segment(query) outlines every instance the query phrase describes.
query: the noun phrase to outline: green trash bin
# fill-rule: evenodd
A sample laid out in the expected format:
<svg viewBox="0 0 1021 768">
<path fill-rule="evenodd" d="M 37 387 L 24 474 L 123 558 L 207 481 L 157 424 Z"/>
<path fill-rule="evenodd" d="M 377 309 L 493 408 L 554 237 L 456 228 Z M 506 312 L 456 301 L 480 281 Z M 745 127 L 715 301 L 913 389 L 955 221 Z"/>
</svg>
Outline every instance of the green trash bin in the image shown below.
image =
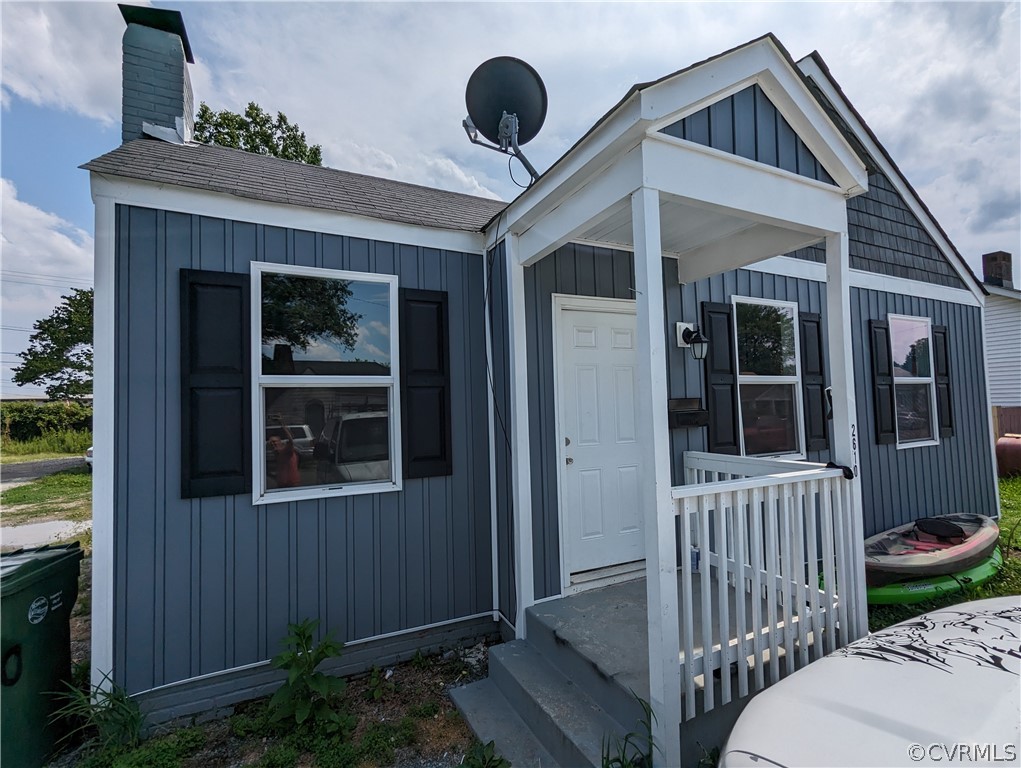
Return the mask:
<svg viewBox="0 0 1021 768">
<path fill-rule="evenodd" d="M 83 553 L 78 542 L 69 545 L 49 546 L 0 555 L 0 646 L 2 650 L 2 690 L 0 694 L 0 764 L 5 768 L 35 768 L 44 764 L 63 734 L 63 729 L 51 721 L 52 713 L 63 704 L 52 692 L 63 691 L 71 678 L 70 655 L 70 615 L 77 598 L 80 563 Z"/>
</svg>

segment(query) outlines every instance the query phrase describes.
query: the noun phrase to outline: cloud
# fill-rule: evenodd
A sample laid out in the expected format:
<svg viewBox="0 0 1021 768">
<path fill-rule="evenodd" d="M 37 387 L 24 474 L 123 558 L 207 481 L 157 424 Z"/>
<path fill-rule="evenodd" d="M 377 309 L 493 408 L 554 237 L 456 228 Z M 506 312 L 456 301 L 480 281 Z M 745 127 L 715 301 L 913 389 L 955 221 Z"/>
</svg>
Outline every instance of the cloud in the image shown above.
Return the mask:
<svg viewBox="0 0 1021 768">
<path fill-rule="evenodd" d="M 120 48 L 124 25 L 115 3 L 4 3 L 0 4 L 2 57 L 2 99 L 4 108 L 8 107 L 12 96 L 20 97 L 36 105 L 76 112 L 107 125 L 120 121 Z"/>
<path fill-rule="evenodd" d="M 368 325 L 371 329 L 385 337 L 389 338 L 390 332 L 389 325 L 383 322 L 374 320 L 369 322 Z"/>
<path fill-rule="evenodd" d="M 464 86 L 476 65 L 495 55 L 513 55 L 529 61 L 543 76 L 550 99 L 546 126 L 524 152 L 540 172 L 550 166 L 635 83 L 656 78 L 773 31 L 796 59 L 818 49 L 842 87 L 963 253 L 975 260 L 983 250 L 1021 250 L 1017 223 L 995 213 L 997 200 L 1014 200 L 1019 190 L 1021 102 L 1019 4 L 983 3 L 188 3 L 181 6 L 197 61 L 190 69 L 196 100 L 240 112 L 252 100 L 299 123 L 311 142 L 323 145 L 326 165 L 510 201 L 520 193 L 507 174 L 507 158 L 469 144 L 461 128 Z M 119 119 L 120 39 L 124 27 L 113 3 L 45 4 L 3 3 L 3 96 L 5 105 L 15 98 L 72 110 L 109 124 Z"/>
<path fill-rule="evenodd" d="M 31 329 L 35 322 L 49 316 L 60 301 L 60 296 L 70 294 L 72 287 L 89 287 L 93 278 L 93 237 L 59 217 L 18 199 L 16 187 L 7 179 L 0 179 L 0 191 L 2 195 L 2 229 L 3 277 L 0 287 L 2 299 L 2 353 L 0 365 L 3 394 L 24 394 L 42 392 L 41 388 L 31 387 L 19 388 L 10 383 L 12 367 L 22 362 L 14 355 L 27 348 L 30 334 L 23 329 Z"/>
</svg>

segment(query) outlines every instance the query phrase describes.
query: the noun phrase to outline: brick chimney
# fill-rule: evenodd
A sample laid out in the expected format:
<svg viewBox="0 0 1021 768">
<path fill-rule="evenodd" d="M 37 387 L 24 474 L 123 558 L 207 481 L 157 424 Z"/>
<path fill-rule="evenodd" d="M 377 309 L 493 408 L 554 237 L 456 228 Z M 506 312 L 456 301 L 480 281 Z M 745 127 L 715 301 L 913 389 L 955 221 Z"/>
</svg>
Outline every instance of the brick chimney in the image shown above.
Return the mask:
<svg viewBox="0 0 1021 768">
<path fill-rule="evenodd" d="M 1010 253 L 1003 251 L 997 251 L 982 255 L 983 269 L 983 281 L 990 285 L 1009 288 L 1013 288 L 1012 273 L 1012 257 Z"/>
<path fill-rule="evenodd" d="M 190 140 L 194 125 L 194 108 L 192 88 L 187 65 L 194 62 L 181 12 L 120 4 L 119 8 L 127 25 L 123 38 L 122 99 L 122 141 L 126 142 L 147 135 L 178 143 Z"/>
</svg>

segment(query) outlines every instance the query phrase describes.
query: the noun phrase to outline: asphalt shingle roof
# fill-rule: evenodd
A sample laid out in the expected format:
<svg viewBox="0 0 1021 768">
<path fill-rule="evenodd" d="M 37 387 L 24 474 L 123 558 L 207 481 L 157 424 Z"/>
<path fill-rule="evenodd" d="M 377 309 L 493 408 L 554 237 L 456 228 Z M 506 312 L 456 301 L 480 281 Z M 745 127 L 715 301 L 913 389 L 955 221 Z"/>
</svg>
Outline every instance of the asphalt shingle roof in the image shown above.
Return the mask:
<svg viewBox="0 0 1021 768">
<path fill-rule="evenodd" d="M 91 172 L 235 195 L 240 197 L 369 217 L 389 221 L 436 228 L 478 232 L 506 206 L 505 202 L 291 161 L 217 146 L 194 143 L 179 145 L 152 139 L 135 139 L 81 166 Z"/>
</svg>

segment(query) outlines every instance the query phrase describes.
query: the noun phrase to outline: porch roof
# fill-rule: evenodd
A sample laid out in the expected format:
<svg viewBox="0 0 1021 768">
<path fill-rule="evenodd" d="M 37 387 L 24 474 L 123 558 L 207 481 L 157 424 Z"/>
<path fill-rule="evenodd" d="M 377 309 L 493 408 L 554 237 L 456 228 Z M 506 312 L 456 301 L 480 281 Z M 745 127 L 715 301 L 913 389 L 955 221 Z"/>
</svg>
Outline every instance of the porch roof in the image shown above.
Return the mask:
<svg viewBox="0 0 1021 768">
<path fill-rule="evenodd" d="M 642 186 L 659 191 L 662 251 L 679 258 L 679 279 L 684 282 L 799 248 L 846 229 L 846 199 L 867 190 L 866 164 L 817 99 L 800 70 L 776 38 L 770 34 L 654 82 L 637 85 L 570 150 L 487 227 L 490 244 L 510 233 L 519 237 L 517 257 L 521 264 L 532 264 L 568 241 L 585 241 L 625 248 L 634 247 L 630 196 Z M 662 129 L 753 86 L 761 90 L 834 183 L 828 183 L 667 134 Z"/>
</svg>

